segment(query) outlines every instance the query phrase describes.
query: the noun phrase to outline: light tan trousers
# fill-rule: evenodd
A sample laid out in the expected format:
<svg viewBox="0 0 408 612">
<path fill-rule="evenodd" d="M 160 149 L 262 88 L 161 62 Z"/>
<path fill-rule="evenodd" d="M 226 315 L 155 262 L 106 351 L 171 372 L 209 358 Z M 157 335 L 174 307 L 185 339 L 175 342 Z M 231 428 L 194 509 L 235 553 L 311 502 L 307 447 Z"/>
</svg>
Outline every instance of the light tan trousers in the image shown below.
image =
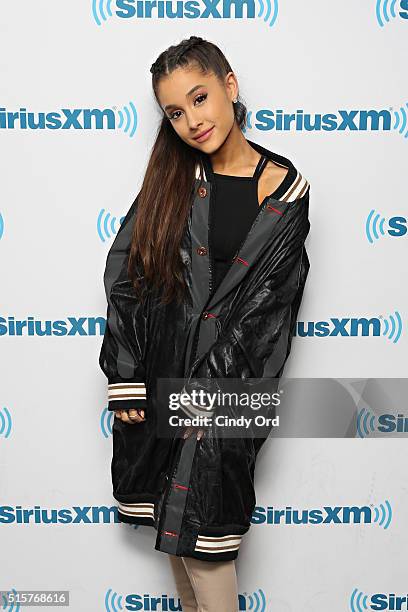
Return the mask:
<svg viewBox="0 0 408 612">
<path fill-rule="evenodd" d="M 190 557 L 184 557 L 168 554 L 169 559 L 182 607 L 183 612 L 238 612 L 238 591 L 235 560 L 225 561 L 205 561 Z"/>
</svg>

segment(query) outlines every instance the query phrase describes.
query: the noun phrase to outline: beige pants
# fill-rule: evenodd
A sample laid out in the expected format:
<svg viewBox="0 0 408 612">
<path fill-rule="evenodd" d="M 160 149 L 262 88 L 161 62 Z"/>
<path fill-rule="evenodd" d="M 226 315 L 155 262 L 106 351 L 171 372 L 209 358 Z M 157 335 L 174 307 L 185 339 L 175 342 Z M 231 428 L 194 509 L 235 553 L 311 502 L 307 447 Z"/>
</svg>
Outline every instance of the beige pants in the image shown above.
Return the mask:
<svg viewBox="0 0 408 612">
<path fill-rule="evenodd" d="M 214 562 L 200 560 L 190 557 L 184 557 L 168 554 L 169 559 L 182 607 L 183 612 L 238 612 L 238 591 L 235 560 Z"/>
</svg>

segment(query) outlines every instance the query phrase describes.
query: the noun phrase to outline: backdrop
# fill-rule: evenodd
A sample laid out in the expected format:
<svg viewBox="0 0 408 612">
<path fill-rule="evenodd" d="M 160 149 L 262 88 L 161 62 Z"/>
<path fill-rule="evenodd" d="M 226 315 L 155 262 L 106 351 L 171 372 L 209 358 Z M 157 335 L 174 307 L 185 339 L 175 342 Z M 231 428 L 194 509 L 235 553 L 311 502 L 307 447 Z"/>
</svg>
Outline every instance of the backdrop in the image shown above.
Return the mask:
<svg viewBox="0 0 408 612">
<path fill-rule="evenodd" d="M 247 137 L 290 159 L 311 184 L 308 252 L 311 265 L 291 355 L 284 374 L 289 377 L 405 378 L 408 372 L 406 326 L 408 303 L 406 284 L 408 107 L 407 96 L 408 0 L 331 1 L 317 0 L 178 1 L 106 0 L 58 2 L 38 0 L 2 4 L 0 20 L 0 232 L 1 288 L 0 333 L 1 377 L 0 400 L 0 590 L 69 591 L 69 605 L 75 612 L 130 610 L 181 610 L 166 556 L 154 549 L 155 529 L 117 524 L 110 477 L 112 413 L 107 415 L 106 380 L 97 363 L 107 311 L 102 279 L 106 255 L 121 222 L 139 189 L 160 116 L 151 91 L 149 67 L 163 49 L 195 33 L 218 44 L 231 62 L 249 112 Z M 342 612 L 346 610 L 407 610 L 408 585 L 406 571 L 408 492 L 405 471 L 408 454 L 404 436 L 357 436 L 353 439 L 283 438 L 268 441 L 260 453 L 256 474 L 257 508 L 237 560 L 240 610 L 284 612 Z M 39 609 L 55 609 L 44 596 L 37 598 Z M 397 410 L 406 412 L 406 397 Z"/>
</svg>

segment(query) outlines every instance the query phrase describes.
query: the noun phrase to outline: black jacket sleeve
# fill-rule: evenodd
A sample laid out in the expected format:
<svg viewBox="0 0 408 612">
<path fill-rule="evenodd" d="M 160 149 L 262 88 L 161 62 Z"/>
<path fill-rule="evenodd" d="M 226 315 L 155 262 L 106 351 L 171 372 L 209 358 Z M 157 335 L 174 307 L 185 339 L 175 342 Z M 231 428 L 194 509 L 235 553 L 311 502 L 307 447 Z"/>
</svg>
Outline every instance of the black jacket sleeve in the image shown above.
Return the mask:
<svg viewBox="0 0 408 612">
<path fill-rule="evenodd" d="M 99 357 L 99 364 L 108 380 L 108 410 L 114 410 L 136 408 L 147 409 L 144 359 L 146 340 L 146 313 L 142 303 L 138 298 L 127 273 L 127 269 L 132 231 L 137 207 L 137 196 L 121 225 L 107 256 L 104 277 L 104 283 L 107 302 L 107 314 L 105 331 Z"/>
<path fill-rule="evenodd" d="M 246 291 L 244 296 L 234 309 L 234 313 L 225 323 L 221 332 L 215 342 L 194 366 L 193 370 L 183 389 L 187 393 L 209 388 L 214 392 L 214 380 L 206 384 L 198 379 L 235 378 L 239 379 L 262 378 L 279 378 L 282 374 L 285 363 L 289 355 L 297 317 L 310 264 L 304 243 L 310 228 L 308 217 L 309 188 L 304 196 L 289 204 L 289 209 L 272 241 L 253 274 L 251 281 L 251 291 Z M 216 410 L 208 411 L 203 408 L 193 412 L 212 416 Z"/>
</svg>

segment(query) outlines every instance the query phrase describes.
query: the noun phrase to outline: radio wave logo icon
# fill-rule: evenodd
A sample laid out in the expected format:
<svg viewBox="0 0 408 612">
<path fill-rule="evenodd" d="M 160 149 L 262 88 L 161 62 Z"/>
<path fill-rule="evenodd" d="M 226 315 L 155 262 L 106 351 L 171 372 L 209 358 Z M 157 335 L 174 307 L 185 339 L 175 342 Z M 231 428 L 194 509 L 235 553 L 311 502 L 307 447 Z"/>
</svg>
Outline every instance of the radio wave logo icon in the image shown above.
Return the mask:
<svg viewBox="0 0 408 612">
<path fill-rule="evenodd" d="M 247 112 L 245 125 L 244 126 L 241 131 L 245 134 L 247 130 L 248 129 L 252 129 L 252 123 L 251 125 L 252 117 L 252 110 L 248 110 Z"/>
<path fill-rule="evenodd" d="M 4 222 L 3 217 L 0 211 L 0 239 L 2 238 L 4 231 Z"/>
<path fill-rule="evenodd" d="M 375 425 L 376 419 L 375 415 L 365 408 L 362 408 L 357 415 L 357 430 L 359 437 L 363 438 L 368 436 L 368 435 L 376 430 Z"/>
<path fill-rule="evenodd" d="M 273 0 L 273 2 L 270 0 L 258 0 L 259 6 L 258 18 L 262 17 L 264 22 L 269 22 L 269 27 L 273 26 L 277 18 L 278 10 L 278 0 Z"/>
<path fill-rule="evenodd" d="M 113 107 L 119 117 L 119 122 L 117 128 L 122 130 L 132 138 L 135 134 L 138 122 L 137 110 L 134 103 L 131 100 L 128 105 L 118 110 L 116 106 Z"/>
<path fill-rule="evenodd" d="M 350 600 L 350 608 L 351 612 L 362 612 L 365 610 L 369 609 L 367 602 L 368 600 L 368 595 L 367 595 L 355 588 L 352 593 Z"/>
<path fill-rule="evenodd" d="M 4 437 L 6 438 L 10 437 L 12 426 L 12 422 L 11 415 L 7 407 L 3 407 L 0 411 L 0 437 Z"/>
<path fill-rule="evenodd" d="M 104 437 L 107 438 L 112 435 L 112 425 L 114 416 L 114 412 L 105 407 L 101 413 L 100 424 L 101 430 Z"/>
<path fill-rule="evenodd" d="M 383 317 L 381 314 L 378 319 L 382 320 L 382 326 L 384 327 L 383 336 L 385 336 L 394 343 L 398 342 L 400 338 L 402 331 L 402 320 L 399 312 L 395 310 L 395 315 L 391 314 L 388 319 Z"/>
<path fill-rule="evenodd" d="M 395 19 L 397 15 L 396 14 L 395 7 L 397 3 L 397 0 L 391 0 L 391 2 L 388 0 L 376 0 L 376 15 L 377 21 L 380 27 L 384 27 L 386 23 L 390 23 L 390 18 Z"/>
<path fill-rule="evenodd" d="M 392 509 L 390 504 L 387 499 L 384 504 L 381 503 L 380 505 L 373 508 L 374 516 L 373 522 L 384 528 L 384 529 L 388 529 L 392 518 Z"/>
<path fill-rule="evenodd" d="M 106 22 L 108 19 L 112 18 L 113 14 L 111 8 L 112 0 L 92 0 L 92 12 L 94 19 L 98 26 L 102 25 L 102 22 Z"/>
<path fill-rule="evenodd" d="M 251 610 L 251 612 L 266 612 L 266 600 L 265 595 L 261 588 L 251 594 L 244 592 L 243 596 L 244 595 L 247 606 L 243 609 L 240 605 L 240 609 Z"/>
<path fill-rule="evenodd" d="M 105 596 L 105 608 L 106 612 L 116 612 L 119 610 L 123 610 L 124 606 L 122 600 L 124 595 L 119 595 L 114 591 L 112 589 L 108 589 Z"/>
<path fill-rule="evenodd" d="M 5 611 L 6 612 L 20 612 L 20 603 L 15 601 L 9 602 L 9 600 L 8 596 L 11 592 L 15 598 L 19 595 L 15 589 L 11 589 L 11 590 L 6 592 L 7 596 L 3 591 L 2 597 L 3 601 L 3 605 L 1 609 Z"/>
<path fill-rule="evenodd" d="M 408 222 L 407 217 L 401 216 L 392 216 L 387 219 L 374 209 L 371 209 L 367 217 L 365 224 L 365 234 L 370 244 L 375 244 L 380 238 L 385 236 L 390 237 L 402 237 L 406 235 L 408 230 L 407 228 Z"/>
<path fill-rule="evenodd" d="M 393 129 L 398 131 L 404 138 L 408 138 L 408 115 L 407 111 L 405 107 L 408 107 L 408 102 L 406 102 L 404 107 L 402 105 L 398 111 L 393 110 L 395 121 L 393 127 Z M 392 107 L 390 110 L 393 111 Z"/>
<path fill-rule="evenodd" d="M 376 213 L 375 209 L 372 209 L 368 215 L 365 226 L 366 234 L 368 240 L 372 245 L 374 242 L 374 240 L 379 240 L 380 236 L 385 236 L 386 233 L 384 229 L 384 225 L 386 220 L 380 213 Z"/>
<path fill-rule="evenodd" d="M 108 240 L 112 238 L 112 236 L 117 234 L 118 230 L 124 219 L 124 217 L 120 217 L 118 221 L 117 216 L 111 216 L 111 213 L 105 210 L 106 209 L 101 209 L 98 215 L 97 222 L 97 232 L 102 242 L 106 242 Z"/>
</svg>

